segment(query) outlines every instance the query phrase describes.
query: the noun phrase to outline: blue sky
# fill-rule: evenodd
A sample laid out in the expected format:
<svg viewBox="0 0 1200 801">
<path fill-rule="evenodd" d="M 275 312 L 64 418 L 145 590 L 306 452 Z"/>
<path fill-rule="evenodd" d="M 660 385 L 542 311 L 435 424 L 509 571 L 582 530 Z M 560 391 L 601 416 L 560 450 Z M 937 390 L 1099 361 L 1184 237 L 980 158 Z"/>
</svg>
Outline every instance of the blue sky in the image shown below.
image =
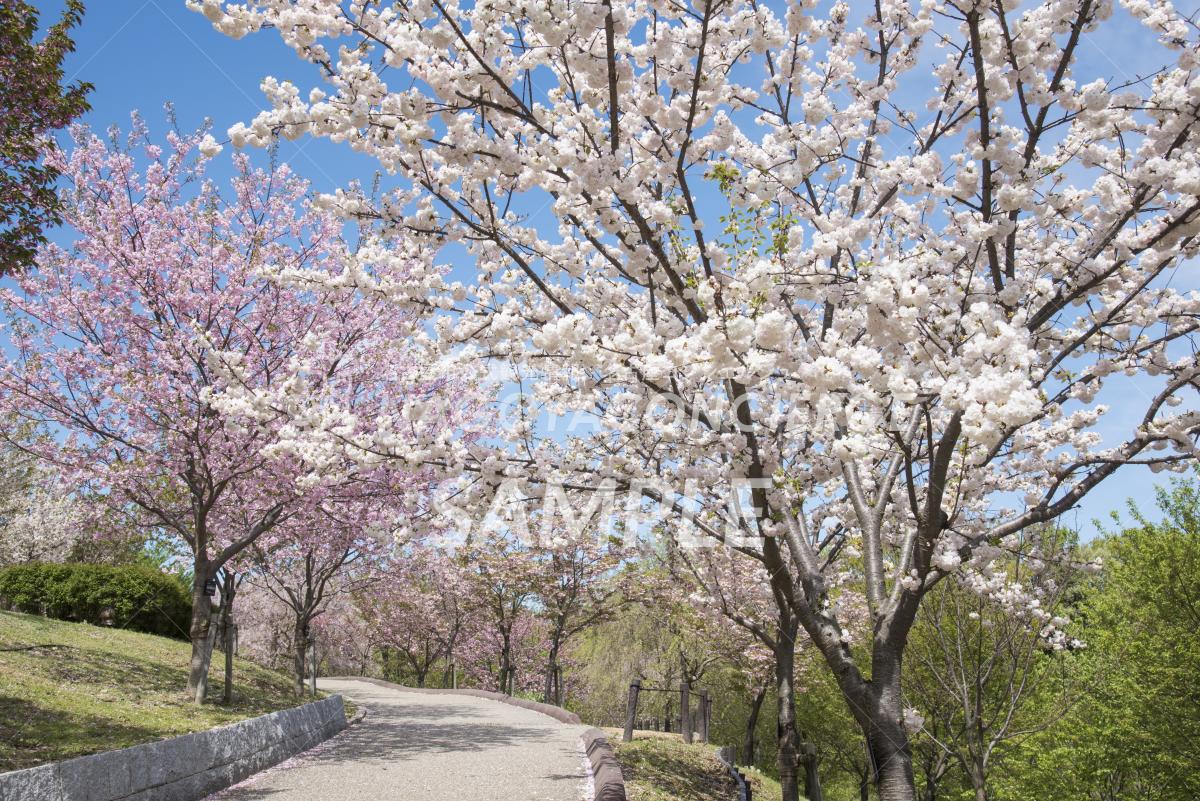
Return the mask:
<svg viewBox="0 0 1200 801">
<path fill-rule="evenodd" d="M 264 76 L 293 77 L 302 85 L 310 84 L 313 73 L 270 32 L 237 42 L 214 31 L 205 16 L 187 10 L 184 0 L 89 0 L 83 26 L 75 34 L 77 49 L 67 62 L 66 72 L 72 79 L 91 81 L 96 87 L 90 98 L 93 109 L 84 120 L 99 131 L 115 124 L 127 130 L 131 110 L 140 110 L 155 135 L 165 130 L 164 103 L 173 102 L 180 129 L 192 130 L 211 118 L 216 138 L 225 140 L 225 131 L 236 122 L 249 120 L 266 107 L 258 86 Z M 307 140 L 281 143 L 280 157 L 311 181 L 316 191 L 327 192 L 345 185 L 351 178 L 371 178 L 375 163 L 327 141 Z M 64 4 L 59 0 L 34 0 L 43 11 L 43 23 L 57 17 Z"/>
<path fill-rule="evenodd" d="M 186 10 L 183 0 L 90 0 L 82 28 L 75 33 L 77 50 L 68 60 L 66 70 L 71 79 L 93 82 L 92 110 L 84 120 L 100 131 L 114 124 L 128 129 L 130 112 L 139 109 L 156 135 L 168 125 L 162 109 L 166 102 L 173 102 L 179 127 L 189 131 L 211 118 L 217 140 L 232 124 L 251 120 L 264 106 L 258 83 L 267 75 L 293 79 L 303 90 L 315 84 L 316 74 L 270 31 L 237 42 L 217 33 L 202 15 Z M 314 190 L 326 193 L 357 179 L 369 184 L 375 173 L 376 163 L 338 145 L 308 138 L 280 144 L 279 157 L 312 182 Z M 1086 38 L 1083 59 L 1090 72 L 1119 80 L 1147 70 L 1156 55 L 1138 42 L 1143 34 L 1132 24 L 1117 22 Z M 1127 498 L 1134 498 L 1146 512 L 1152 509 L 1155 480 L 1164 480 L 1144 468 L 1127 468 L 1086 499 L 1065 521 L 1090 537 L 1094 518 L 1106 518 L 1112 510 L 1123 509 Z M 63 8 L 61 0 L 33 0 L 43 11 L 43 22 L 56 18 Z M 1134 420 L 1118 416 L 1109 425 L 1124 428 Z M 1118 396 L 1104 398 L 1119 410 L 1125 399 Z M 1126 384 L 1123 392 L 1137 392 L 1139 388 Z M 1131 415 L 1138 399 L 1130 398 Z M 265 161 L 265 153 L 251 154 Z"/>
</svg>

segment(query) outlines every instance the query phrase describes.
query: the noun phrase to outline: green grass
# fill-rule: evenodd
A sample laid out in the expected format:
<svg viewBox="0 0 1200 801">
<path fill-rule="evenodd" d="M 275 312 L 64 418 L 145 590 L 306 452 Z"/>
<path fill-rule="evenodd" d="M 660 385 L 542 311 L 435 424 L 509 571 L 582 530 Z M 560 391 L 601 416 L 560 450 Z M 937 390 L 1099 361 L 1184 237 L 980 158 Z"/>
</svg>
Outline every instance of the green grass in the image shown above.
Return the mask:
<svg viewBox="0 0 1200 801">
<path fill-rule="evenodd" d="M 621 743 L 621 730 L 609 728 L 609 740 L 621 765 L 629 801 L 730 801 L 737 797 L 734 782 L 723 763 L 718 758 L 712 745 L 698 744 L 684 745 L 677 735 L 655 732 L 635 731 L 633 743 Z M 752 786 L 752 795 L 755 801 L 781 801 L 780 783 L 756 769 L 743 769 Z"/>
<path fill-rule="evenodd" d="M 629 801 L 727 801 L 736 797 L 732 779 L 710 746 L 694 744 L 686 745 L 676 738 L 647 736 L 643 738 L 636 736 L 632 743 L 622 743 L 617 736 L 614 743 L 617 758 L 621 765 Z"/>
<path fill-rule="evenodd" d="M 200 730 L 297 705 L 289 677 L 239 659 L 235 660 L 233 703 L 227 707 L 214 702 L 197 708 L 186 692 L 190 645 L 185 642 L 151 635 L 0 611 L 0 772 L 131 745 Z M 216 652 L 210 674 L 210 698 L 220 699 L 223 688 L 223 656 Z M 44 646 L 26 650 L 2 650 L 31 645 Z"/>
<path fill-rule="evenodd" d="M 778 780 L 764 774 L 759 768 L 740 768 L 751 786 L 753 801 L 781 801 L 782 797 L 781 787 Z"/>
</svg>

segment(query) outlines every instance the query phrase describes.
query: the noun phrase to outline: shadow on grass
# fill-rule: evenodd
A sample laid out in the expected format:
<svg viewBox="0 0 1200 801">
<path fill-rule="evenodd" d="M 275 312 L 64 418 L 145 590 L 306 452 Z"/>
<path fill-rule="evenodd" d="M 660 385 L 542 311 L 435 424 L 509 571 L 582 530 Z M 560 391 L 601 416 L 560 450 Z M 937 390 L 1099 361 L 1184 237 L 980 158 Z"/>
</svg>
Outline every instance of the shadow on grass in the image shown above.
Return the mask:
<svg viewBox="0 0 1200 801">
<path fill-rule="evenodd" d="M 48 708 L 26 699 L 0 695 L 0 772 L 15 770 L 50 761 L 104 751 L 112 747 L 114 742 L 124 743 L 156 739 L 158 732 L 154 729 L 115 721 L 110 718 L 79 712 Z"/>
<path fill-rule="evenodd" d="M 67 653 L 61 656 L 48 656 L 55 662 L 45 667 L 46 675 L 60 683 L 123 686 L 136 686 L 142 694 L 168 694 L 179 691 L 187 683 L 187 671 L 182 667 L 146 660 L 135 659 L 119 654 L 103 651 L 89 651 L 75 654 Z"/>
<path fill-rule="evenodd" d="M 188 675 L 188 645 L 92 627 L 6 614 L 0 617 L 0 623 L 11 624 L 1 635 L 8 650 L 0 653 L 0 771 L 14 770 L 53 761 L 127 746 L 202 729 L 293 706 L 304 701 L 293 696 L 287 678 L 236 661 L 232 704 L 221 704 L 223 655 L 217 653 L 210 679 L 210 703 L 197 708 L 186 690 Z M 60 640 L 53 649 L 43 646 L 38 638 L 44 631 L 46 640 Z"/>
<path fill-rule="evenodd" d="M 184 702 L 182 696 L 188 680 L 188 666 L 185 662 L 173 663 L 165 662 L 160 658 L 139 658 L 115 651 L 70 649 L 61 651 L 39 650 L 26 652 L 41 663 L 36 670 L 59 685 L 81 685 L 135 688 L 139 697 L 159 696 L 163 701 Z M 219 704 L 223 689 L 223 656 L 216 651 L 211 672 L 209 699 L 215 710 L 241 713 L 273 711 L 305 700 L 293 696 L 290 684 L 285 677 L 271 675 L 240 660 L 235 664 L 233 703 L 229 705 Z"/>
<path fill-rule="evenodd" d="M 731 779 L 707 747 L 696 745 L 688 746 L 674 740 L 654 738 L 619 744 L 617 756 L 621 766 L 631 801 L 727 801 L 735 792 Z"/>
</svg>

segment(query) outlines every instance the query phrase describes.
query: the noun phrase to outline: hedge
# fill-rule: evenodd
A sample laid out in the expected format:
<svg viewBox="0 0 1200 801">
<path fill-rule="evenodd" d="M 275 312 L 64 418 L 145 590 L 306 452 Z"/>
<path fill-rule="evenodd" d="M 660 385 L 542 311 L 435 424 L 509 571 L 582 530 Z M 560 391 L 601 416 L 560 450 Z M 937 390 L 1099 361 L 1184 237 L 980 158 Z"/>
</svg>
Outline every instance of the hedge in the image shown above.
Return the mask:
<svg viewBox="0 0 1200 801">
<path fill-rule="evenodd" d="M 183 639 L 187 638 L 191 607 L 190 595 L 179 579 L 143 565 L 117 566 L 90 564 L 54 564 L 33 562 L 0 569 L 0 604 L 9 609 L 61 619 L 105 625 Z"/>
</svg>

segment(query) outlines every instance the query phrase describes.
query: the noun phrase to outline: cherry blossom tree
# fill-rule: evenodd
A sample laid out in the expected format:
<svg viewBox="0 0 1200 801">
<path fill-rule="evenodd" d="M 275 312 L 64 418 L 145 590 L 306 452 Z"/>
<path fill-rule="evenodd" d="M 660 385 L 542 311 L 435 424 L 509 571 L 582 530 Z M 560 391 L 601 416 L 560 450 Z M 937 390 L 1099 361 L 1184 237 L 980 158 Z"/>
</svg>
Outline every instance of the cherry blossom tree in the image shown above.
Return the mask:
<svg viewBox="0 0 1200 801">
<path fill-rule="evenodd" d="M 476 605 L 470 595 L 462 567 L 457 560 L 437 549 L 417 547 L 404 554 L 371 593 L 363 593 L 358 603 L 362 614 L 381 653 L 385 677 L 394 670 L 409 669 L 419 687 L 425 687 L 429 676 L 439 663 L 443 666 L 442 685 L 452 686 L 457 669 L 455 659 L 459 644 L 472 638 L 472 625 L 477 624 Z"/>
<path fill-rule="evenodd" d="M 477 627 L 472 627 L 461 643 L 460 655 L 463 671 L 468 681 L 478 687 L 511 695 L 520 692 L 534 693 L 541 690 L 541 667 L 545 664 L 547 649 L 545 625 L 528 607 L 520 606 L 508 612 L 503 620 L 497 617 L 483 618 Z"/>
<path fill-rule="evenodd" d="M 79 486 L 100 494 L 115 506 L 135 508 L 145 524 L 183 539 L 191 551 L 193 576 L 192 661 L 188 685 L 202 701 L 212 603 L 205 586 L 225 564 L 303 507 L 314 508 L 313 493 L 351 478 L 328 453 L 316 464 L 304 454 L 280 448 L 280 422 L 228 418 L 211 405 L 210 394 L 220 388 L 216 373 L 233 372 L 244 387 L 264 388 L 297 376 L 287 366 L 303 364 L 317 398 L 338 398 L 338 408 L 362 411 L 408 398 L 413 357 L 404 353 L 411 321 L 374 303 L 334 304 L 259 278 L 262 265 L 305 267 L 340 274 L 349 254 L 341 238 L 342 220 L 306 202 L 307 185 L 282 165 L 269 171 L 253 170 L 245 157 L 235 158 L 237 174 L 226 194 L 204 176 L 209 159 L 220 149 L 207 134 L 169 135 L 166 149 L 152 143 L 137 117 L 125 148 L 77 128 L 74 151 L 51 151 L 47 161 L 65 176 L 64 217 L 78 237 L 70 246 L 46 245 L 39 253 L 36 271 L 19 277 L 16 288 L 3 290 L 14 357 L 0 375 L 5 410 L 64 434 L 39 450 Z M 371 471 L 355 466 L 353 476 Z"/>
<path fill-rule="evenodd" d="M 730 548 L 702 549 L 670 548 L 666 560 L 668 569 L 677 574 L 688 593 L 684 601 L 694 606 L 699 617 L 711 631 L 727 632 L 724 640 L 742 645 L 742 650 L 751 653 L 765 651 L 770 668 L 765 677 L 774 680 L 777 703 L 777 727 L 780 752 L 781 783 L 797 783 L 796 773 L 804 750 L 796 715 L 796 656 L 803 643 L 799 638 L 800 623 L 788 604 L 779 602 L 771 593 L 772 586 L 763 566 L 755 561 L 743 559 Z M 811 801 L 820 797 L 815 761 L 805 761 L 806 775 L 805 797 Z M 747 735 L 747 755 L 753 754 L 753 728 L 764 693 L 759 692 Z M 740 661 L 735 650 L 724 655 L 732 661 Z M 790 761 L 783 763 L 785 753 Z"/>
<path fill-rule="evenodd" d="M 76 544 L 84 538 L 87 521 L 81 503 L 59 481 L 57 477 L 25 449 L 9 444 L 0 447 L 0 566 L 32 561 L 53 562 L 65 561 Z"/>
<path fill-rule="evenodd" d="M 0 566 L 32 561 L 62 562 L 81 538 L 81 527 L 84 523 L 83 516 L 70 493 L 61 486 L 57 476 L 38 459 L 32 449 L 42 435 L 36 429 L 16 419 L 10 418 L 0 424 L 4 434 L 0 444 Z"/>
<path fill-rule="evenodd" d="M 426 687 L 428 678 L 444 655 L 444 648 L 439 638 L 434 596 L 417 582 L 389 586 L 390 592 L 373 594 L 366 602 L 364 612 L 378 648 L 384 678 L 395 680 L 406 674 L 412 675 L 417 687 Z"/>
<path fill-rule="evenodd" d="M 563 703 L 563 672 L 560 660 L 564 650 L 579 634 L 610 618 L 627 589 L 618 571 L 625 554 L 620 540 L 600 531 L 586 529 L 580 532 L 567 532 L 544 540 L 535 549 L 534 585 L 539 615 L 546 623 L 548 647 L 542 692 L 544 703 L 559 705 Z"/>
<path fill-rule="evenodd" d="M 903 653 L 921 601 L 937 583 L 954 574 L 985 596 L 1013 592 L 988 565 L 1027 544 L 1026 532 L 1071 508 L 1128 463 L 1175 469 L 1195 458 L 1198 295 L 1170 281 L 1200 245 L 1200 84 L 1196 27 L 1164 0 L 1048 0 L 1019 9 L 1000 1 L 818 3 L 795 0 L 778 9 L 749 0 L 673 4 L 532 2 L 378 4 L 189 0 L 222 31 L 237 38 L 269 26 L 313 68 L 321 88 L 267 78 L 268 111 L 228 131 L 233 144 L 267 145 L 275 136 L 325 136 L 375 157 L 396 180 L 393 192 L 377 201 L 349 190 L 331 199 L 344 213 L 377 220 L 405 241 L 411 280 L 383 282 L 357 271 L 340 279 L 398 304 L 445 308 L 436 329 L 447 351 L 470 347 L 528 377 L 535 412 L 578 416 L 570 439 L 514 431 L 512 447 L 425 450 L 422 456 L 493 486 L 496 476 L 569 487 L 626 489 L 656 502 L 665 517 L 760 564 L 774 601 L 818 649 L 867 741 L 881 801 L 912 801 L 915 792 L 902 689 Z M 1085 38 L 1110 24 L 1162 67 L 1141 79 L 1107 80 L 1080 59 Z M 872 625 L 857 659 L 831 594 L 848 570 L 861 580 Z M 435 264 L 464 247 L 478 269 L 471 286 L 455 284 Z M 799 794 L 781 747 L 785 800 Z M 1031 594 L 1015 599 L 1043 626 Z M 1123 398 L 1116 414 L 1102 400 Z"/>
<path fill-rule="evenodd" d="M 536 551 L 514 531 L 503 528 L 489 528 L 464 546 L 456 555 L 464 569 L 464 576 L 477 616 L 475 633 L 467 650 L 467 666 L 474 665 L 477 679 L 481 679 L 480 670 L 494 672 L 494 684 L 490 679 L 487 684 L 511 696 L 516 690 L 519 671 L 523 681 L 528 678 L 520 668 L 528 666 L 531 641 L 537 638 L 537 625 L 529 606 L 535 596 L 537 576 Z"/>
<path fill-rule="evenodd" d="M 406 507 L 405 498 L 421 498 L 420 477 L 391 470 L 377 470 L 370 474 L 358 473 L 346 482 L 322 486 L 306 495 L 287 520 L 250 546 L 240 561 L 250 566 L 255 582 L 277 598 L 290 613 L 292 666 L 296 695 L 304 695 L 304 679 L 312 665 L 307 657 L 316 640 L 314 625 L 336 599 L 370 593 L 397 569 L 397 561 L 404 558 L 399 548 L 405 544 L 398 535 L 419 511 Z"/>
<path fill-rule="evenodd" d="M 330 600 L 323 614 L 317 618 L 314 625 L 315 635 L 319 643 L 318 654 L 322 670 L 331 675 L 368 675 L 377 644 L 373 638 L 373 634 L 356 603 L 357 598 L 370 597 L 373 589 L 369 588 L 360 594 L 336 594 Z"/>
<path fill-rule="evenodd" d="M 314 641 L 313 624 L 336 596 L 360 591 L 377 581 L 380 573 L 388 568 L 391 531 L 365 526 L 351 505 L 340 508 L 333 503 L 325 502 L 291 517 L 269 544 L 261 540 L 250 547 L 248 554 L 255 564 L 255 581 L 274 595 L 291 613 L 291 647 L 294 688 L 298 697 L 304 695 L 304 680 L 310 665 L 307 654 Z"/>
<path fill-rule="evenodd" d="M 259 582 L 248 580 L 237 591 L 238 612 L 237 617 L 237 647 L 239 654 L 261 665 L 275 670 L 286 671 L 290 666 L 292 647 L 291 637 L 293 625 L 293 616 L 288 606 Z"/>
</svg>

